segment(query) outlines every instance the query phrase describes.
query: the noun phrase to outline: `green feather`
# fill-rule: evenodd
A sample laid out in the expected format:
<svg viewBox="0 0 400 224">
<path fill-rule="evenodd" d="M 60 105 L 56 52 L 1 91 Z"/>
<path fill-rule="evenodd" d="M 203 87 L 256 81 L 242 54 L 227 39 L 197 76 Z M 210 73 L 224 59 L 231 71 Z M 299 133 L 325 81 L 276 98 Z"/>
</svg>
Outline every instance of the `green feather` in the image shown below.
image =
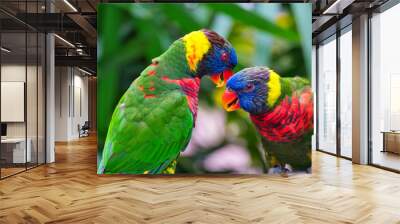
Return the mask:
<svg viewBox="0 0 400 224">
<path fill-rule="evenodd" d="M 311 131 L 295 141 L 287 143 L 274 142 L 266 140 L 265 138 L 262 138 L 263 147 L 265 152 L 267 168 L 271 168 L 277 165 L 284 166 L 285 164 L 289 164 L 296 170 L 308 170 L 311 166 L 311 143 L 312 129 Z M 307 79 L 299 77 L 283 77 L 280 79 L 281 87 L 281 94 L 274 107 L 280 104 L 281 101 L 286 97 L 291 97 L 294 92 L 298 92 L 299 93 L 306 88 L 310 88 L 310 83 Z"/>
<path fill-rule="evenodd" d="M 153 60 L 157 65 L 149 65 L 132 84 L 121 98 L 115 109 L 110 123 L 103 153 L 103 159 L 100 164 L 99 169 L 99 173 L 113 173 L 134 174 L 151 173 L 155 171 L 160 174 L 163 170 L 160 167 L 176 159 L 182 149 L 184 150 L 190 139 L 194 121 L 185 96 L 178 85 L 173 83 L 168 83 L 162 80 L 164 76 L 174 79 L 188 78 L 194 76 L 190 71 L 186 62 L 184 51 L 184 46 L 181 40 L 176 40 L 164 54 Z M 153 75 L 149 75 L 150 71 L 154 71 Z"/>
<path fill-rule="evenodd" d="M 310 86 L 310 84 L 308 80 L 304 78 L 299 77 L 295 76 L 297 77 L 284 77 L 280 79 L 281 87 L 281 94 L 275 106 L 279 104 L 286 96 L 292 96 L 293 92 L 300 92 L 305 88 Z"/>
<path fill-rule="evenodd" d="M 289 164 L 296 170 L 300 170 L 305 171 L 311 167 L 311 140 L 312 132 L 311 132 L 292 142 L 287 143 L 283 143 L 268 141 L 264 138 L 262 138 L 262 142 L 266 157 L 267 164 L 268 168 L 272 168 L 273 166 L 278 165 L 284 166 L 285 164 Z"/>
</svg>

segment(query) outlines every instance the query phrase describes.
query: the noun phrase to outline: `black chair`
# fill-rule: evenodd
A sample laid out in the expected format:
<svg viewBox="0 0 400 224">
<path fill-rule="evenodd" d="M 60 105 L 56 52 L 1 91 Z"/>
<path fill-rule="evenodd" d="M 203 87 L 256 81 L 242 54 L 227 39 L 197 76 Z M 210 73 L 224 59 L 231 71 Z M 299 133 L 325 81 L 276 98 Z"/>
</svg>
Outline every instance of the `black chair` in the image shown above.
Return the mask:
<svg viewBox="0 0 400 224">
<path fill-rule="evenodd" d="M 84 125 L 80 126 L 78 123 L 78 126 L 79 138 L 84 137 L 90 136 L 89 135 L 90 124 L 89 121 L 85 121 Z"/>
</svg>

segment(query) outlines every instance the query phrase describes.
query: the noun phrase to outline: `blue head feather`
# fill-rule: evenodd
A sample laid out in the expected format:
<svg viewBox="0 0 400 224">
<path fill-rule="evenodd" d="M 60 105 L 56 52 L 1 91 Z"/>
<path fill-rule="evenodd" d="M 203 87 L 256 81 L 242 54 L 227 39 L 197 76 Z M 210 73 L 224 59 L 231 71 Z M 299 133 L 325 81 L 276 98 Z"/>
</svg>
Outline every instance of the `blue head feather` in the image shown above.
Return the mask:
<svg viewBox="0 0 400 224">
<path fill-rule="evenodd" d="M 204 58 L 201 62 L 199 67 L 198 74 L 205 75 L 216 74 L 221 73 L 225 70 L 229 69 L 233 69 L 237 64 L 237 57 L 234 48 L 229 45 L 230 46 L 219 47 L 221 46 L 214 46 L 211 50 Z M 223 54 L 227 54 L 224 58 Z"/>
<path fill-rule="evenodd" d="M 266 112 L 269 109 L 266 103 L 267 93 L 268 95 L 267 83 L 269 79 L 269 69 L 265 67 L 254 67 L 250 68 L 247 68 L 240 71 L 235 74 L 228 80 L 227 84 L 227 88 L 237 94 L 239 101 L 240 107 L 246 111 L 252 114 L 258 114 Z"/>
<path fill-rule="evenodd" d="M 210 42 L 212 46 L 210 49 L 201 61 L 198 69 L 197 74 L 201 75 L 208 75 L 221 73 L 225 70 L 229 69 L 233 69 L 237 64 L 237 56 L 235 51 L 231 44 L 226 40 L 213 31 L 207 30 L 202 30 L 205 34 Z"/>
</svg>

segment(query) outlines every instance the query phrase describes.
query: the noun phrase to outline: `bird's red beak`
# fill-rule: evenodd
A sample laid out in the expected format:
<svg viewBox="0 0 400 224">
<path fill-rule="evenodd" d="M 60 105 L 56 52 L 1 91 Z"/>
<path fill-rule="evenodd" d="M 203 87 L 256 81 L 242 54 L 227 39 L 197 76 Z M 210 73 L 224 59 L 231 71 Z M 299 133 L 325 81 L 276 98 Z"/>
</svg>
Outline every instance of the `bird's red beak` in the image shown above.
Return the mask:
<svg viewBox="0 0 400 224">
<path fill-rule="evenodd" d="M 233 71 L 231 69 L 227 69 L 220 73 L 211 75 L 210 79 L 215 83 L 217 87 L 221 87 L 225 85 L 227 80 L 233 75 Z"/>
<path fill-rule="evenodd" d="M 222 103 L 225 110 L 229 112 L 237 110 L 240 108 L 239 100 L 237 94 L 234 92 L 227 89 L 226 89 L 222 97 Z"/>
</svg>

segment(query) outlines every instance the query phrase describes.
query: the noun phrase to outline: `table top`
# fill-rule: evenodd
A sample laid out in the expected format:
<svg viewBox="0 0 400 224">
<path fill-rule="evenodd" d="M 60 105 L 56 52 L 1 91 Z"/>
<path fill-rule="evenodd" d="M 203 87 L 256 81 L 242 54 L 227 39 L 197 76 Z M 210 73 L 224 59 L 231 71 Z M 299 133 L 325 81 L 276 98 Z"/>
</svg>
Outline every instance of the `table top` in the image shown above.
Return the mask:
<svg viewBox="0 0 400 224">
<path fill-rule="evenodd" d="M 1 139 L 1 143 L 17 143 L 24 142 L 25 140 L 25 138 L 4 138 L 6 139 Z M 28 140 L 29 142 L 29 139 Z"/>
<path fill-rule="evenodd" d="M 400 131 L 381 131 L 381 133 L 388 134 L 400 134 Z"/>
</svg>

